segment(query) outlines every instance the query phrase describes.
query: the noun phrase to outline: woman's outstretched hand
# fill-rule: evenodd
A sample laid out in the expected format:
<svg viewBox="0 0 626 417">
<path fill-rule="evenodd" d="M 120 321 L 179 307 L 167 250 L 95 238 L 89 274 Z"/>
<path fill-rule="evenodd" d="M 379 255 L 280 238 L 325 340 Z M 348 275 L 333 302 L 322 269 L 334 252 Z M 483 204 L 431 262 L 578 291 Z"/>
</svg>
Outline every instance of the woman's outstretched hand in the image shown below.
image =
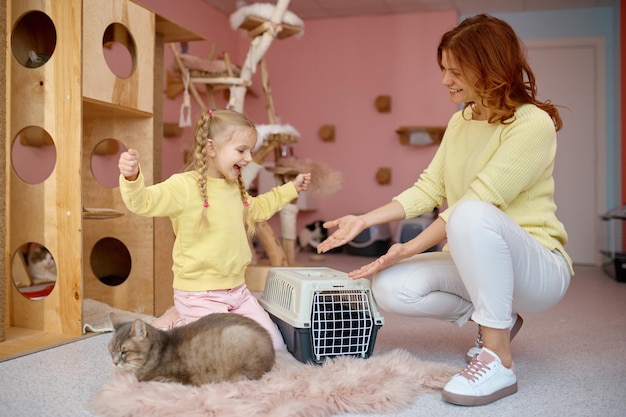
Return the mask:
<svg viewBox="0 0 626 417">
<path fill-rule="evenodd" d="M 355 238 L 359 233 L 365 229 L 365 225 L 362 219 L 357 216 L 351 215 L 347 215 L 335 220 L 329 221 L 324 223 L 323 226 L 326 229 L 337 227 L 336 231 L 332 233 L 329 237 L 318 245 L 317 250 L 318 253 L 324 253 L 332 249 L 345 244 Z"/>
<path fill-rule="evenodd" d="M 405 259 L 408 255 L 405 247 L 402 243 L 397 243 L 392 245 L 386 254 L 378 258 L 372 262 L 356 270 L 349 272 L 348 274 L 350 278 L 355 279 L 363 278 L 378 272 Z"/>
</svg>

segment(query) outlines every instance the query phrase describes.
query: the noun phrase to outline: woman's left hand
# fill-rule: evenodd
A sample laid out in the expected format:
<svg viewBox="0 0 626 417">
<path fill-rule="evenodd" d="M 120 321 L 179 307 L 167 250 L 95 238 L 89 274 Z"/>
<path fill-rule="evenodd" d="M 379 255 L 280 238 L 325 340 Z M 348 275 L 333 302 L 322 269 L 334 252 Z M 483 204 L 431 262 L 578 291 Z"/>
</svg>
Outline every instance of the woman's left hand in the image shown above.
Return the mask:
<svg viewBox="0 0 626 417">
<path fill-rule="evenodd" d="M 400 243 L 395 243 L 390 248 L 386 254 L 378 258 L 372 262 L 356 270 L 349 272 L 348 276 L 353 279 L 363 278 L 378 272 L 399 262 L 409 256 L 406 249 L 405 245 Z"/>
</svg>

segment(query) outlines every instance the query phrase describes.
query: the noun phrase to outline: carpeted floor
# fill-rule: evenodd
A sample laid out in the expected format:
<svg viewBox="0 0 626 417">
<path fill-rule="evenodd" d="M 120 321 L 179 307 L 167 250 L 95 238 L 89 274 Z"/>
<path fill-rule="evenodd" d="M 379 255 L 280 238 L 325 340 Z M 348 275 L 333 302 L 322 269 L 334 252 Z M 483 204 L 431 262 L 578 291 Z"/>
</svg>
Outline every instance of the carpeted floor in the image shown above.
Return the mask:
<svg viewBox="0 0 626 417">
<path fill-rule="evenodd" d="M 457 407 L 443 402 L 438 392 L 420 393 L 407 407 L 389 414 L 342 414 L 341 417 L 478 416 L 482 417 L 503 416 L 567 416 L 578 417 L 597 416 L 616 417 L 624 415 L 626 408 L 626 309 L 626 283 L 618 283 L 595 267 L 578 266 L 570 289 L 562 302 L 545 313 L 524 316 L 524 325 L 513 344 L 519 387 L 518 393 L 490 405 L 476 408 Z M 106 347 L 111 334 L 104 333 L 62 346 L 0 363 L 0 416 L 22 417 L 53 416 L 95 416 L 85 406 L 113 377 L 113 368 Z M 474 339 L 476 328 L 471 323 L 460 329 L 453 325 L 432 320 L 414 319 L 383 313 L 385 323 L 378 333 L 373 359 L 396 349 L 406 350 L 417 360 L 432 362 L 459 367 L 463 367 L 465 352 Z M 310 262 L 311 266 L 325 266 L 346 271 L 365 263 L 369 259 L 342 255 L 327 255 L 324 262 Z M 304 412 L 299 416 L 313 416 Z"/>
</svg>

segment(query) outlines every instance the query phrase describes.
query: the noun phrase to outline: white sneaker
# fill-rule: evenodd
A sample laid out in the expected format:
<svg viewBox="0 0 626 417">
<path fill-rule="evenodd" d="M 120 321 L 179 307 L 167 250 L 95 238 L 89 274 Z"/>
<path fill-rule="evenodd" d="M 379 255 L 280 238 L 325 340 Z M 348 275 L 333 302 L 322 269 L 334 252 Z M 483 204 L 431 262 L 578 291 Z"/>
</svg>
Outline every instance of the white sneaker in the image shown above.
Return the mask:
<svg viewBox="0 0 626 417">
<path fill-rule="evenodd" d="M 471 359 L 480 352 L 483 347 L 482 334 L 482 330 L 480 325 L 478 325 L 478 335 L 474 346 L 469 349 L 465 356 L 466 363 L 470 363 Z M 510 341 L 514 340 L 513 339 L 519 331 L 523 324 L 523 318 L 517 313 L 514 318 L 513 324 L 510 330 Z"/>
<path fill-rule="evenodd" d="M 493 352 L 486 348 L 482 348 L 480 353 L 472 358 L 470 364 L 447 383 L 442 392 L 442 399 L 453 404 L 467 406 L 476 406 L 488 404 L 518 391 L 514 366 L 510 369 L 503 366 L 499 357 Z"/>
</svg>

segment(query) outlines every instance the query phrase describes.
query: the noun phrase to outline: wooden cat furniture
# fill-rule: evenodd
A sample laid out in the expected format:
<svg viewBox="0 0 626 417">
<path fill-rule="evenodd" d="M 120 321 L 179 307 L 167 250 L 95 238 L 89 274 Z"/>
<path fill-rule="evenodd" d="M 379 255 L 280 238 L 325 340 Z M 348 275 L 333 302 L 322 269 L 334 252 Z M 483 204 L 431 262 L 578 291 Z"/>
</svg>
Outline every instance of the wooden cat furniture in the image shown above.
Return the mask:
<svg viewBox="0 0 626 417">
<path fill-rule="evenodd" d="M 102 185 L 94 176 L 92 167 L 94 151 L 110 141 L 138 149 L 142 156 L 142 168 L 148 182 L 160 181 L 162 110 L 163 43 L 202 39 L 196 35 L 130 0 L 8 0 L 6 4 L 7 25 L 4 34 L 9 40 L 6 74 L 7 99 L 4 103 L 7 119 L 4 149 L 6 174 L 6 237 L 4 248 L 6 291 L 4 302 L 6 341 L 0 343 L 0 357 L 10 356 L 71 340 L 83 334 L 83 299 L 92 298 L 121 309 L 158 315 L 165 308 L 157 303 L 171 303 L 171 292 L 160 296 L 155 280 L 159 278 L 157 271 L 171 271 L 169 252 L 173 238 L 170 225 L 159 220 L 128 215 L 116 189 Z M 10 262 L 19 247 L 27 242 L 37 242 L 49 249 L 55 258 L 58 275 L 54 289 L 45 299 L 35 301 L 23 297 L 12 284 Z M 26 127 L 34 126 L 50 135 L 57 155 L 51 175 L 37 183 L 26 182 L 17 174 L 12 157 L 13 144 Z M 120 44 L 130 52 L 132 68 L 131 74 L 123 78 L 114 74 L 105 60 L 105 49 L 109 43 Z M 117 285 L 107 285 L 103 279 L 110 265 L 118 265 L 121 258 L 123 267 L 130 265 L 122 282 Z M 28 63 L 30 50 L 46 58 L 42 64 L 34 67 Z M 162 280 L 170 288 L 171 276 Z"/>
<path fill-rule="evenodd" d="M 6 245 L 6 198 L 0 199 L 0 342 L 5 341 L 6 296 L 7 282 L 5 273 Z M 4 146 L 0 146 L 0 195 L 6 196 L 6 155 Z M 7 16 L 6 4 L 0 8 L 0 44 L 6 45 L 7 36 L 6 32 Z M 6 140 L 7 124 L 7 110 L 5 105 L 0 105 L 0 136 Z M 6 48 L 2 47 L 0 50 L 0 79 L 6 80 Z M 7 83 L 5 82 L 0 89 L 0 103 L 6 103 L 7 93 Z"/>
</svg>

